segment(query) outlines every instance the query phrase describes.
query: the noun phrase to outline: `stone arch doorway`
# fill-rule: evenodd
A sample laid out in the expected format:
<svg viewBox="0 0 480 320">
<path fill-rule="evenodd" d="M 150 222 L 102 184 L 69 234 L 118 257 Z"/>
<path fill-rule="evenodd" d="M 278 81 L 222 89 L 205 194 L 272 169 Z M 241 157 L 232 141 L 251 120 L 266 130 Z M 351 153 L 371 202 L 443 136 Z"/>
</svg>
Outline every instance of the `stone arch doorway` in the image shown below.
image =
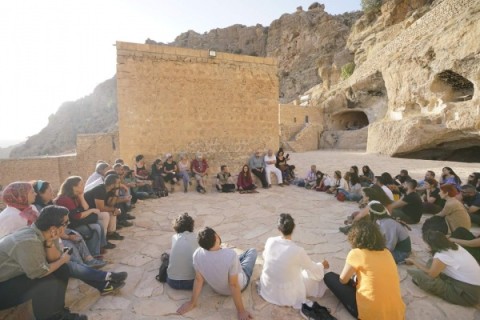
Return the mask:
<svg viewBox="0 0 480 320">
<path fill-rule="evenodd" d="M 367 115 L 363 111 L 357 110 L 350 110 L 335 114 L 331 118 L 331 122 L 332 120 L 331 126 L 332 130 L 348 130 L 348 131 L 361 129 L 369 125 L 369 121 Z"/>
<path fill-rule="evenodd" d="M 432 92 L 433 92 L 440 96 L 444 102 L 460 102 L 464 101 L 471 100 L 474 94 L 474 87 L 473 83 L 464 77 L 457 73 L 450 70 L 446 70 L 436 75 L 435 76 L 430 88 Z"/>
</svg>

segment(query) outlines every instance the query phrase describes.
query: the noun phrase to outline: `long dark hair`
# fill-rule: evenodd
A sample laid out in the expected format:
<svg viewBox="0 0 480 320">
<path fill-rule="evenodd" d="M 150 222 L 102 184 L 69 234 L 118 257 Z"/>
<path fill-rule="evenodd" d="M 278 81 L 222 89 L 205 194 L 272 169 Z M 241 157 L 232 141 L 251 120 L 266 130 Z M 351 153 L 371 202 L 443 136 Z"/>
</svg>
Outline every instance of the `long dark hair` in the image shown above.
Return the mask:
<svg viewBox="0 0 480 320">
<path fill-rule="evenodd" d="M 249 166 L 246 164 L 245 163 L 242 167 L 242 169 L 240 173 L 242 175 L 249 181 L 251 181 L 252 177 L 251 179 L 251 174 Z M 244 168 L 247 167 L 247 171 L 245 173 Z"/>
<path fill-rule="evenodd" d="M 348 240 L 352 246 L 352 248 L 365 249 L 375 251 L 381 251 L 385 249 L 385 239 L 379 229 L 377 225 L 369 221 L 363 219 L 354 223 L 348 234 Z"/>
<path fill-rule="evenodd" d="M 443 169 L 447 169 L 451 175 L 455 176 L 454 177 L 455 182 L 459 185 L 462 183 L 461 179 L 459 177 L 453 170 L 451 167 L 445 167 L 441 170 L 443 171 Z M 445 176 L 442 172 L 442 178 L 445 178 Z"/>
<path fill-rule="evenodd" d="M 48 188 L 50 185 L 50 183 L 46 181 L 41 180 L 37 180 L 33 182 L 32 186 L 34 190 L 36 193 L 34 204 L 38 204 L 44 206 L 45 204 L 42 199 L 41 194 L 45 193 L 45 192 Z"/>
<path fill-rule="evenodd" d="M 389 198 L 381 187 L 377 185 L 373 185 L 372 187 L 368 187 L 363 189 L 364 194 L 369 198 L 369 202 L 375 200 L 380 202 L 383 206 L 387 206 L 391 204 L 393 201 Z"/>
<path fill-rule="evenodd" d="M 381 174 L 381 176 L 384 182 L 384 185 L 390 185 L 394 184 L 394 181 L 390 173 L 386 172 L 385 172 Z"/>
<path fill-rule="evenodd" d="M 450 249 L 454 250 L 458 250 L 458 244 L 454 243 L 447 239 L 446 235 L 438 231 L 430 230 L 429 230 L 424 233 L 423 234 L 423 238 L 424 242 L 428 244 L 431 250 L 431 254 L 433 255 L 438 252 L 445 251 Z"/>
<path fill-rule="evenodd" d="M 58 196 L 66 196 L 71 198 L 75 198 L 75 194 L 74 193 L 73 188 L 79 184 L 82 179 L 80 176 L 70 176 L 64 181 L 60 187 L 60 192 L 59 190 Z"/>
</svg>

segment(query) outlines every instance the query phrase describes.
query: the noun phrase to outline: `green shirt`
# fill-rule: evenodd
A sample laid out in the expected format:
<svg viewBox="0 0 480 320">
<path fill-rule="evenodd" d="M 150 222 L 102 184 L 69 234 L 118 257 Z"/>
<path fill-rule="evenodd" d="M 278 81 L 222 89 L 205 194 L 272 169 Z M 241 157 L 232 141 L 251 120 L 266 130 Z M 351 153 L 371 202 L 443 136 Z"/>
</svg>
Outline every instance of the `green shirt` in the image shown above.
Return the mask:
<svg viewBox="0 0 480 320">
<path fill-rule="evenodd" d="M 0 283 L 18 276 L 24 274 L 30 279 L 41 278 L 49 272 L 50 266 L 46 259 L 46 254 L 44 246 L 45 239 L 39 229 L 34 224 L 30 227 L 26 227 L 19 230 L 0 239 Z"/>
</svg>

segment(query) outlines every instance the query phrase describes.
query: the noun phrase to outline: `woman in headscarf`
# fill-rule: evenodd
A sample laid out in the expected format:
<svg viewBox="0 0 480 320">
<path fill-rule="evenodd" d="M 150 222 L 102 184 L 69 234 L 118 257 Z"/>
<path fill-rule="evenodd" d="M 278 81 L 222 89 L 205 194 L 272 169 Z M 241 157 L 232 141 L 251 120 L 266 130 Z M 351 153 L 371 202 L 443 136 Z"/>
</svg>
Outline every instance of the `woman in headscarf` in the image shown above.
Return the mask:
<svg viewBox="0 0 480 320">
<path fill-rule="evenodd" d="M 31 184 L 27 182 L 13 182 L 7 186 L 3 192 L 3 201 L 7 206 L 0 214 L 0 238 L 8 234 L 13 230 L 19 229 L 25 226 L 29 226 L 37 220 L 38 212 L 33 204 L 35 200 L 36 195 Z"/>
</svg>

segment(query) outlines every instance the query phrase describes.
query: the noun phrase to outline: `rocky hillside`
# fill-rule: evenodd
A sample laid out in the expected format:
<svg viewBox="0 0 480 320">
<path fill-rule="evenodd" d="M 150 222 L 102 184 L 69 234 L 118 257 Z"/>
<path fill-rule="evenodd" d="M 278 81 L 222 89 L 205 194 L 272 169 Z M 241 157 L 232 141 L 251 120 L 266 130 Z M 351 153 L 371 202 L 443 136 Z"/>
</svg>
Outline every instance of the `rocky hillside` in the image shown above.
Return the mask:
<svg viewBox="0 0 480 320">
<path fill-rule="evenodd" d="M 35 135 L 30 137 L 25 143 L 13 149 L 10 154 L 10 158 L 17 158 L 44 155 L 56 155 L 70 152 L 74 152 L 77 134 L 90 133 L 110 132 L 115 130 L 117 122 L 117 106 L 116 83 L 116 76 L 100 84 L 95 88 L 93 93 L 76 101 L 63 103 L 55 114 L 50 116 L 48 125 L 42 131 Z"/>
</svg>

